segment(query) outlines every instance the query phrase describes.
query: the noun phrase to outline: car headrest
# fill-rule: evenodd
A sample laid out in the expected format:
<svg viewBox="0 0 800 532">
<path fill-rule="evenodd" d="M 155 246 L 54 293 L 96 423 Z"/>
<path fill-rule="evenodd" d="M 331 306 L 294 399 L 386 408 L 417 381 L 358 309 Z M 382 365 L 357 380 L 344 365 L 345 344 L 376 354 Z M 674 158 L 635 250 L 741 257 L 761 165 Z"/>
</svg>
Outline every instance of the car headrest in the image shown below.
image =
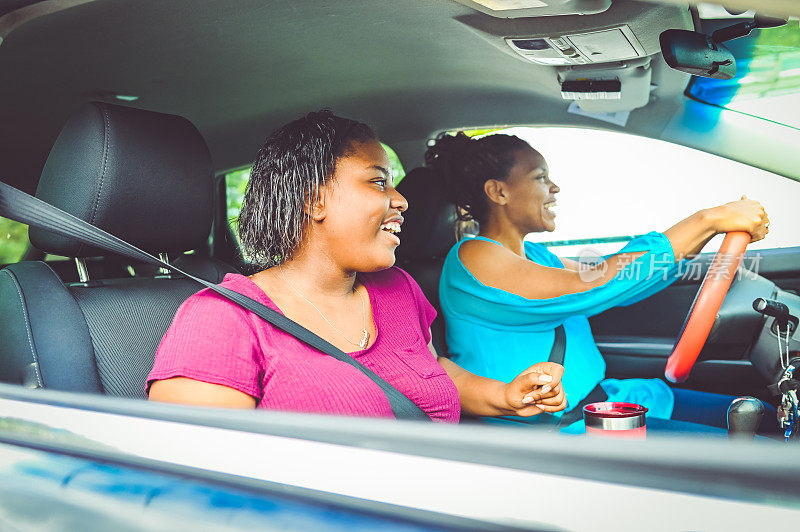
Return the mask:
<svg viewBox="0 0 800 532">
<path fill-rule="evenodd" d="M 419 259 L 442 258 L 456 242 L 455 225 L 455 207 L 447 200 L 442 178 L 432 169 L 421 167 L 411 170 L 396 188 L 408 201 L 408 209 L 403 215 L 405 219 L 400 237 L 401 243 L 395 252 L 399 262 Z"/>
<path fill-rule="evenodd" d="M 149 252 L 180 252 L 200 248 L 208 239 L 213 215 L 213 169 L 208 148 L 198 130 L 183 117 L 94 102 L 81 106 L 63 127 L 46 161 L 36 193 L 37 197 Z M 33 246 L 48 253 L 72 257 L 107 255 L 108 253 L 67 238 L 32 227 L 29 234 Z"/>
</svg>

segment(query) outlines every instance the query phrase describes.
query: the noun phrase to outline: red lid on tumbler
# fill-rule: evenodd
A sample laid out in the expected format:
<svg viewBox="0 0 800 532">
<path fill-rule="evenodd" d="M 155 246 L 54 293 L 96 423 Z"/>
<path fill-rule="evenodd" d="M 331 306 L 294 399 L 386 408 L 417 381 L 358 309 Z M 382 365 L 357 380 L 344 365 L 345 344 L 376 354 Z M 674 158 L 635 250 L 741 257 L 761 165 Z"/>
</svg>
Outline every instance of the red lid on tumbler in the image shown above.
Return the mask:
<svg viewBox="0 0 800 532">
<path fill-rule="evenodd" d="M 637 404 L 620 402 L 599 402 L 586 405 L 583 409 L 585 422 L 587 427 L 596 428 L 607 430 L 628 430 L 645 426 L 645 415 L 648 410 L 646 407 Z"/>
<path fill-rule="evenodd" d="M 641 405 L 631 403 L 615 402 L 600 402 L 598 403 L 592 403 L 584 407 L 584 412 L 597 417 L 610 418 L 618 418 L 635 417 L 646 413 L 648 409 Z"/>
</svg>

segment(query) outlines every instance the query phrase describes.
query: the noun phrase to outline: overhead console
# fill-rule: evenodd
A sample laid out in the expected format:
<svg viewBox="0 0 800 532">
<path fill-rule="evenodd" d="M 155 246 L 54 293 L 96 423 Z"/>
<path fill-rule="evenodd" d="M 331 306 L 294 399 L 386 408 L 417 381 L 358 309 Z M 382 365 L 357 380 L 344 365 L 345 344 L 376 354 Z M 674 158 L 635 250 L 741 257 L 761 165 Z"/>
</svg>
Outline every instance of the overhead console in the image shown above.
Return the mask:
<svg viewBox="0 0 800 532">
<path fill-rule="evenodd" d="M 576 102 L 585 113 L 607 113 L 633 110 L 647 105 L 656 87 L 653 83 L 654 70 L 661 67 L 659 35 L 668 28 L 693 28 L 693 22 L 688 9 L 677 6 L 658 5 L 630 0 L 615 0 L 611 6 L 599 12 L 574 17 L 579 2 L 560 1 L 564 16 L 527 15 L 523 18 L 501 18 L 496 12 L 486 16 L 487 10 L 456 18 L 502 51 L 530 64 L 533 79 L 539 81 L 538 90 L 543 91 L 552 86 L 560 91 L 552 96 Z M 522 5 L 525 1 L 480 0 L 485 9 L 488 4 Z M 550 0 L 548 8 L 553 8 L 556 2 Z M 455 0 L 468 5 L 474 2 Z"/>
<path fill-rule="evenodd" d="M 528 60 L 538 64 L 558 66 L 573 65 L 582 65 L 611 62 L 646 57 L 647 53 L 628 25 L 623 25 L 618 27 L 595 31 L 537 38 L 524 38 L 506 37 L 506 43 L 518 54 Z"/>
</svg>

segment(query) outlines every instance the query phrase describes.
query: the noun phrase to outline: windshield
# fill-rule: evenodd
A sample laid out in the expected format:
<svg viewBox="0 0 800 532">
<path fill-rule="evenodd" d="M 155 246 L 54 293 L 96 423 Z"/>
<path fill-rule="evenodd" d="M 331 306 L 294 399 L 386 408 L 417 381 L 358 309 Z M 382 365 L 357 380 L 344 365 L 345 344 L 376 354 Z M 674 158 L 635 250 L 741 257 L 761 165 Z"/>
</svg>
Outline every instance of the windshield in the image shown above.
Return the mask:
<svg viewBox="0 0 800 532">
<path fill-rule="evenodd" d="M 785 26 L 753 31 L 749 36 L 732 40 L 725 43 L 736 58 L 737 74 L 733 79 L 725 80 L 695 77 L 690 83 L 686 94 L 701 101 L 800 129 L 800 25 L 797 20 L 791 20 Z M 702 32 L 709 34 L 719 28 L 735 24 L 738 20 L 731 18 L 724 19 L 711 18 L 702 20 Z"/>
</svg>

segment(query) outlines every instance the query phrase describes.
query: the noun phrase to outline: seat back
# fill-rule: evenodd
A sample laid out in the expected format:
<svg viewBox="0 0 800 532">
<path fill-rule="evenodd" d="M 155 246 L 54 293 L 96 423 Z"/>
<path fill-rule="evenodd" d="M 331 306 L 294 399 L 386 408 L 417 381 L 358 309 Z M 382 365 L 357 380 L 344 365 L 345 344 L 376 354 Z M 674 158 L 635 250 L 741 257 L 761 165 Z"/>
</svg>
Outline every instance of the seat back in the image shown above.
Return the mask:
<svg viewBox="0 0 800 532">
<path fill-rule="evenodd" d="M 402 228 L 401 243 L 396 252 L 397 265 L 404 269 L 417 281 L 426 297 L 437 311 L 437 316 L 432 325 L 433 344 L 440 356 L 447 356 L 445 320 L 442 315 L 439 299 L 439 283 L 444 260 L 449 250 L 456 242 L 455 225 L 455 207 L 446 200 L 444 184 L 438 174 L 429 168 L 419 167 L 409 172 L 397 187 L 398 191 L 406 197 L 409 205 L 404 217 L 405 221 Z"/>
<path fill-rule="evenodd" d="M 149 252 L 177 256 L 176 265 L 211 282 L 220 282 L 225 273 L 236 270 L 216 260 L 182 253 L 205 247 L 213 218 L 213 170 L 205 142 L 191 123 L 180 117 L 94 102 L 80 108 L 63 128 L 50 153 L 36 193 L 38 197 Z M 66 284 L 42 261 L 23 261 L 0 270 L 0 381 L 39 388 L 99 393 L 127 397 L 144 397 L 145 379 L 153 364 L 156 348 L 181 303 L 200 288 L 193 280 L 167 275 L 105 279 L 88 279 Z M 29 234 L 33 245 L 45 252 L 79 259 L 105 255 L 105 251 L 32 227 Z"/>
</svg>

